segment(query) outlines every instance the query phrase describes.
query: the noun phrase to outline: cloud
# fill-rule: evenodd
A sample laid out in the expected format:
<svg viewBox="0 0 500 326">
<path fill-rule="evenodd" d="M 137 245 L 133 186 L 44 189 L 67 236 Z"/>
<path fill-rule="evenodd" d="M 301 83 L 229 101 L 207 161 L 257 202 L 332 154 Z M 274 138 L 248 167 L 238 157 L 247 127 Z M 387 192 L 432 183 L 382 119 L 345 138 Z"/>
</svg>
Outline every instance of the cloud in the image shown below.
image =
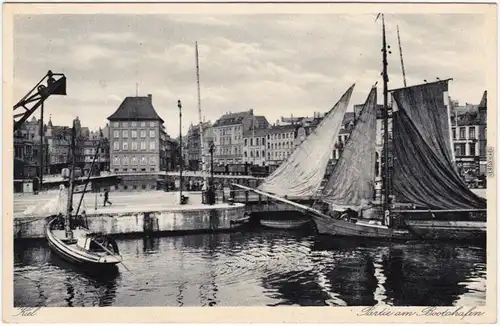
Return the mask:
<svg viewBox="0 0 500 326">
<path fill-rule="evenodd" d="M 46 107 L 55 124 L 69 124 L 73 115 L 79 115 L 83 124 L 95 129 L 104 125 L 126 96 L 139 95 L 153 94 L 155 108 L 165 121 L 167 131 L 173 136 L 178 135 L 178 117 L 177 100 L 182 99 L 185 126 L 198 121 L 195 54 L 194 41 L 199 42 L 201 100 L 204 117 L 212 122 L 225 112 L 253 108 L 257 114 L 265 114 L 271 122 L 282 116 L 312 115 L 316 111 L 325 111 L 332 107 L 350 85 L 356 81 L 352 104 L 364 102 L 370 88 L 381 77 L 381 48 L 380 21 L 375 23 L 375 15 L 280 14 L 274 15 L 50 15 L 16 16 L 14 24 L 14 40 L 15 98 L 21 98 L 49 70 L 64 72 L 68 79 L 68 96 L 49 99 Z M 403 85 L 395 25 L 399 26 L 408 83 L 415 84 L 427 79 L 453 77 L 450 95 L 462 102 L 478 102 L 484 90 L 485 72 L 473 63 L 484 61 L 484 25 L 481 15 L 386 15 L 387 36 L 392 52 L 389 56 L 390 87 L 395 88 Z"/>
</svg>

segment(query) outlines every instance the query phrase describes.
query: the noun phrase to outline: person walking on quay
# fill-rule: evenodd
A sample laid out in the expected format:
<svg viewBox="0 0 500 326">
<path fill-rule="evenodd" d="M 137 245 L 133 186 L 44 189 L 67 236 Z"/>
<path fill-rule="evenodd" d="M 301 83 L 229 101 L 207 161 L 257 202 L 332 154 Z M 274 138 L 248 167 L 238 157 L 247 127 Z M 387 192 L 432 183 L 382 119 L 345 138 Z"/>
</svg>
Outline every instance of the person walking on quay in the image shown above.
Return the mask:
<svg viewBox="0 0 500 326">
<path fill-rule="evenodd" d="M 109 200 L 109 193 L 108 189 L 105 189 L 104 192 L 104 206 L 106 206 L 107 202 L 109 205 L 113 205 L 112 204 Z"/>
</svg>

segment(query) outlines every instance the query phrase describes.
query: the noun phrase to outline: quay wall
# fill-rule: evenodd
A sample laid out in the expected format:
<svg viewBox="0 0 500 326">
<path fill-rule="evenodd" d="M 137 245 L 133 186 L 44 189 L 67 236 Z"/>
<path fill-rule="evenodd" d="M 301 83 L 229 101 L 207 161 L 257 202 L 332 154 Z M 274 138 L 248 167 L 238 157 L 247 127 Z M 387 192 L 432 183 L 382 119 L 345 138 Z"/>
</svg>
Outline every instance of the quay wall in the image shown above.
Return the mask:
<svg viewBox="0 0 500 326">
<path fill-rule="evenodd" d="M 231 222 L 242 217 L 245 212 L 245 207 L 241 203 L 230 206 L 211 208 L 190 208 L 186 209 L 178 208 L 158 211 L 88 214 L 87 218 L 89 229 L 95 232 L 101 232 L 106 234 L 115 235 L 149 234 L 160 232 L 188 232 L 221 230 L 228 230 L 232 228 Z M 14 239 L 33 239 L 45 237 L 45 229 L 49 220 L 48 218 L 38 219 L 16 219 L 14 222 Z"/>
</svg>

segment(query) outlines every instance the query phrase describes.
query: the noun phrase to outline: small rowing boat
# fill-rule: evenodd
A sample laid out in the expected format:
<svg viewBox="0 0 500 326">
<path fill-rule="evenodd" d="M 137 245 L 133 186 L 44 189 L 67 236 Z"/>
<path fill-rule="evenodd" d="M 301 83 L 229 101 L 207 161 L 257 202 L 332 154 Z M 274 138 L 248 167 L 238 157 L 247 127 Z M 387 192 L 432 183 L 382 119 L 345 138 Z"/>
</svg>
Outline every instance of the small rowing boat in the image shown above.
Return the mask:
<svg viewBox="0 0 500 326">
<path fill-rule="evenodd" d="M 308 223 L 310 222 L 310 220 L 304 219 L 289 219 L 285 220 L 269 219 L 261 219 L 260 222 L 261 225 L 269 228 L 278 229 L 298 229 L 304 226 Z"/>
</svg>

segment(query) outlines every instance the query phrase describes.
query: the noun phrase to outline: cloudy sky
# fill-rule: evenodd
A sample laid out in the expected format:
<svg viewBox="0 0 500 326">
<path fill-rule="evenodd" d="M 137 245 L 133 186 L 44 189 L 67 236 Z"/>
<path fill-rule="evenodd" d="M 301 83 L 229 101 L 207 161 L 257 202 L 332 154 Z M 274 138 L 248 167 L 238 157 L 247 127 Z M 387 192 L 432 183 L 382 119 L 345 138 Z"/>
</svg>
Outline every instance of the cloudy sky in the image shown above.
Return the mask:
<svg viewBox="0 0 500 326">
<path fill-rule="evenodd" d="M 155 108 L 165 121 L 167 132 L 175 137 L 179 134 L 177 98 L 183 101 L 183 129 L 198 121 L 195 55 L 194 41 L 199 41 L 202 111 L 207 120 L 216 120 L 223 112 L 253 109 L 273 122 L 283 116 L 312 116 L 314 111 L 327 111 L 354 81 L 356 85 L 351 104 L 363 103 L 371 85 L 378 81 L 381 87 L 381 24 L 375 21 L 375 15 L 302 14 L 288 15 L 134 15 L 109 15 L 18 15 L 14 20 L 14 98 L 19 100 L 49 70 L 66 73 L 68 81 L 68 97 L 51 97 L 46 105 L 46 116 L 51 115 L 54 125 L 69 125 L 72 118 L 78 115 L 84 125 L 94 129 L 104 125 L 126 96 L 135 96 L 137 82 L 140 96 L 152 94 Z M 485 71 L 478 68 L 478 63 L 484 62 L 485 29 L 482 14 L 386 15 L 388 42 L 394 52 L 389 56 L 390 89 L 403 86 L 395 25 L 399 25 L 408 84 L 418 84 L 425 80 L 452 77 L 450 95 L 461 102 L 478 103 L 485 88 Z"/>
</svg>

